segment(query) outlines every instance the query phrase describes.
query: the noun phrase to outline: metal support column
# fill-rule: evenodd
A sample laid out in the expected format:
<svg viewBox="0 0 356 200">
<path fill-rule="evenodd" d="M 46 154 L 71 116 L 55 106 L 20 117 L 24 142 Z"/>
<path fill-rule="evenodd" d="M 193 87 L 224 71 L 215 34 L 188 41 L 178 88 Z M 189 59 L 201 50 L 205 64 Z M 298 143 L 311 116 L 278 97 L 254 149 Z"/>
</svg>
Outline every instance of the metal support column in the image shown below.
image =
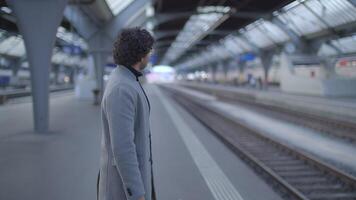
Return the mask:
<svg viewBox="0 0 356 200">
<path fill-rule="evenodd" d="M 21 34 L 23 36 L 31 72 L 31 80 L 33 104 L 34 126 L 35 131 L 40 132 L 47 132 L 49 125 L 49 73 L 50 69 L 52 52 L 56 36 L 57 29 L 63 17 L 63 11 L 67 1 L 65 0 L 38 0 L 34 1 L 22 0 L 8 0 L 7 2 L 14 12 L 17 19 L 17 25 Z"/>
</svg>

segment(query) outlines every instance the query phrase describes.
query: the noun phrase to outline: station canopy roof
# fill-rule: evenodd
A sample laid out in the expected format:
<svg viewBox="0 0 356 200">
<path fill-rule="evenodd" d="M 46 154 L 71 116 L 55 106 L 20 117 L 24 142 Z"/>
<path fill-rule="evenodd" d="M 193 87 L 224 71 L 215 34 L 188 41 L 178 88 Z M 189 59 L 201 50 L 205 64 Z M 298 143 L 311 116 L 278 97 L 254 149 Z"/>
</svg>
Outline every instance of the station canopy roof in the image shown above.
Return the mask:
<svg viewBox="0 0 356 200">
<path fill-rule="evenodd" d="M 356 22 L 356 7 L 348 0 L 307 0 L 285 1 L 252 1 L 226 1 L 230 3 L 219 5 L 230 11 L 220 13 L 214 23 L 205 26 L 214 27 L 211 29 L 206 28 L 202 31 L 188 30 L 198 40 L 192 42 L 188 40 L 189 34 L 184 38 L 178 37 L 186 32 L 187 26 L 198 15 L 206 15 L 205 13 L 193 15 L 186 20 L 182 19 L 176 19 L 160 25 L 154 30 L 158 33 L 171 30 L 180 29 L 176 37 L 175 35 L 164 37 L 158 39 L 158 52 L 162 57 L 161 62 L 183 68 L 188 67 L 198 67 L 219 60 L 245 53 L 252 52 L 256 53 L 260 49 L 266 49 L 280 46 L 282 44 L 291 41 L 291 34 L 306 40 L 311 40 L 321 38 L 329 38 L 321 47 L 319 51 L 319 55 L 332 55 L 352 53 L 356 53 L 356 38 L 355 34 Z M 171 4 L 173 10 L 160 4 L 161 12 L 177 12 L 180 6 Z M 187 7 L 181 7 L 184 11 L 179 10 L 179 12 L 186 12 Z M 213 5 L 199 5 L 205 8 Z M 214 7 L 218 7 L 217 3 Z"/>
<path fill-rule="evenodd" d="M 292 0 L 271 0 L 267 1 L 253 0 L 247 0 L 239 1 L 235 0 L 221 1 L 182 0 L 178 1 L 172 0 L 157 1 L 154 5 L 156 20 L 154 31 L 157 37 L 156 52 L 159 55 L 161 64 L 175 64 L 193 53 L 205 50 L 206 46 L 219 40 L 231 33 L 261 18 L 270 14 L 274 11 L 292 2 Z M 253 28 L 251 28 L 251 34 L 255 34 Z"/>
<path fill-rule="evenodd" d="M 153 33 L 156 39 L 155 50 L 156 64 L 166 64 L 181 68 L 202 66 L 214 62 L 252 52 L 256 53 L 260 50 L 279 47 L 292 40 L 291 33 L 300 38 L 311 41 L 320 38 L 326 38 L 320 48 L 318 54 L 324 56 L 356 53 L 356 10 L 354 0 L 271 0 L 265 1 L 257 0 L 146 0 L 152 5 L 145 8 L 147 14 L 150 7 L 151 14 L 147 16 L 146 25 Z M 77 28 L 64 19 L 58 29 L 56 45 L 52 59 L 53 63 L 68 65 L 79 63 L 84 66 L 83 57 L 75 53 L 78 48 L 83 51 L 88 51 L 87 41 L 74 31 Z M 109 23 L 113 18 L 117 17 L 131 5 L 143 0 L 68 0 L 68 5 L 80 8 L 90 20 L 97 24 Z M 6 9 L 6 0 L 0 0 L 0 54 L 9 57 L 25 57 L 24 43 L 11 15 L 11 10 Z"/>
</svg>

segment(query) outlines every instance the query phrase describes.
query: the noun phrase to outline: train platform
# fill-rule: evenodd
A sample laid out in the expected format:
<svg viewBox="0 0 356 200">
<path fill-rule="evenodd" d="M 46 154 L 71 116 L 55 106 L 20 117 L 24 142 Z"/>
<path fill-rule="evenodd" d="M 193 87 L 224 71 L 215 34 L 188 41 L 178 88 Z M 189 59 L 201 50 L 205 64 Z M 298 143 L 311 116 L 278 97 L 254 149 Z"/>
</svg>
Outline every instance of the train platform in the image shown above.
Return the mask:
<svg viewBox="0 0 356 200">
<path fill-rule="evenodd" d="M 99 165 L 100 123 L 99 108 L 92 105 L 92 102 L 80 101 L 76 99 L 73 92 L 67 92 L 63 93 L 55 93 L 50 95 L 50 107 L 51 111 L 50 120 L 50 124 L 51 128 L 49 132 L 44 134 L 38 134 L 33 132 L 32 115 L 32 107 L 31 98 L 25 97 L 19 98 L 14 101 L 11 100 L 4 105 L 0 106 L 0 178 L 0 199 L 14 200 L 19 199 L 40 200 L 51 199 L 55 200 L 72 199 L 95 199 L 96 191 L 96 177 Z"/>
<path fill-rule="evenodd" d="M 260 113 L 242 106 L 225 102 L 218 100 L 215 96 L 204 93 L 188 88 L 177 85 L 169 85 L 168 87 L 188 95 L 197 99 L 212 108 L 223 114 L 231 117 L 235 120 L 240 122 L 250 127 L 268 137 L 283 144 L 285 144 L 301 151 L 317 157 L 330 164 L 344 170 L 348 173 L 356 174 L 356 159 L 354 155 L 356 151 L 356 147 L 354 144 L 346 142 L 342 140 L 330 137 L 327 137 L 323 134 L 315 130 L 293 124 L 283 120 L 276 119 L 262 113 Z"/>
<path fill-rule="evenodd" d="M 32 110 L 30 101 L 20 101 L 16 103 L 7 104 L 0 107 L 0 124 L 2 128 L 0 136 L 0 168 L 0 185 L 2 189 L 0 193 L 0 199 L 27 199 L 31 200 L 46 199 L 58 200 L 69 199 L 96 199 L 96 178 L 99 165 L 100 125 L 99 107 L 92 106 L 92 102 L 77 100 L 72 92 L 61 95 L 51 95 L 50 104 L 51 114 L 50 118 L 51 130 L 48 134 L 36 134 L 32 131 Z M 261 199 L 280 200 L 279 196 L 258 176 L 205 127 L 178 105 L 172 101 L 156 85 L 144 85 L 152 105 L 151 116 L 151 123 L 153 158 L 155 185 L 158 199 L 214 199 L 231 200 L 248 199 L 254 200 Z"/>
<path fill-rule="evenodd" d="M 287 93 L 283 92 L 277 88 L 273 88 L 266 90 L 251 89 L 238 87 L 234 86 L 214 84 L 201 83 L 195 82 L 179 82 L 180 85 L 198 89 L 206 89 L 212 91 L 229 92 L 248 98 L 252 101 L 259 103 L 285 108 L 293 110 L 298 111 L 325 116 L 339 120 L 354 122 L 356 121 L 356 97 L 326 97 L 306 95 Z"/>
</svg>

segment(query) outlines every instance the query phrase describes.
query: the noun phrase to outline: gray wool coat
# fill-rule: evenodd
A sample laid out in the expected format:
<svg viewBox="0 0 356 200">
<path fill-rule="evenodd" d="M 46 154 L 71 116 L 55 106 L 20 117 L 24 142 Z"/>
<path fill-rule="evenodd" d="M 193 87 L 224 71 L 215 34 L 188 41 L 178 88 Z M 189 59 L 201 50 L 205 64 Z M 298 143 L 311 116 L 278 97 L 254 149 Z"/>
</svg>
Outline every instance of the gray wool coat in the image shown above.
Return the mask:
<svg viewBox="0 0 356 200">
<path fill-rule="evenodd" d="M 152 169 L 151 137 L 149 119 L 149 103 L 146 95 L 135 75 L 130 70 L 123 66 L 118 66 L 112 71 L 104 92 L 101 106 L 102 122 L 103 127 L 101 147 L 100 172 L 99 189 L 98 194 L 99 200 L 136 200 L 143 195 L 146 200 L 152 200 L 152 184 L 153 180 Z"/>
</svg>

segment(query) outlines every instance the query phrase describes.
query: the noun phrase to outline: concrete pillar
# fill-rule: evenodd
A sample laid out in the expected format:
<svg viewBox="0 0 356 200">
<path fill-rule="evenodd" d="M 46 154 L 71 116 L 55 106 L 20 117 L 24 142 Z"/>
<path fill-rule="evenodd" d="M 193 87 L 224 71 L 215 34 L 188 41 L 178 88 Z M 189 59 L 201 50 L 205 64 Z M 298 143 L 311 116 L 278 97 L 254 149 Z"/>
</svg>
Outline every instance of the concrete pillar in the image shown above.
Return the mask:
<svg viewBox="0 0 356 200">
<path fill-rule="evenodd" d="M 238 68 L 241 76 L 243 73 L 244 73 L 246 65 L 246 61 L 239 60 L 238 63 Z"/>
<path fill-rule="evenodd" d="M 104 68 L 106 64 L 106 55 L 104 53 L 98 52 L 94 52 L 93 55 L 95 66 L 95 72 L 97 84 L 97 89 L 98 89 L 102 92 L 104 89 L 104 82 L 103 78 L 104 72 Z"/>
<path fill-rule="evenodd" d="M 12 60 L 11 61 L 11 65 L 12 73 L 13 77 L 16 77 L 20 68 L 21 68 L 21 66 L 23 59 L 21 58 L 16 58 Z"/>
<path fill-rule="evenodd" d="M 17 26 L 24 39 L 27 55 L 30 67 L 34 117 L 34 129 L 38 132 L 47 132 L 49 125 L 49 74 L 51 62 L 52 51 L 56 36 L 57 29 L 63 17 L 63 11 L 66 4 L 66 0 L 31 0 L 33 1 L 25 0 L 8 0 L 7 2 L 14 12 L 17 19 Z"/>
<path fill-rule="evenodd" d="M 76 82 L 74 82 L 76 71 L 76 67 L 74 66 L 70 68 L 69 74 L 70 82 L 68 83 L 73 84 Z"/>
<path fill-rule="evenodd" d="M 241 73 L 243 72 L 246 64 L 246 61 L 243 61 L 239 59 L 237 62 L 238 67 Z"/>
<path fill-rule="evenodd" d="M 222 62 L 223 66 L 221 67 L 223 67 L 224 79 L 224 84 L 228 83 L 227 82 L 228 75 L 227 77 L 227 75 L 229 70 L 229 66 L 227 61 L 226 60 Z"/>
<path fill-rule="evenodd" d="M 291 41 L 285 45 L 285 52 L 289 54 L 298 55 L 316 55 L 321 45 L 320 41 L 308 41 L 305 39 L 301 37 L 291 29 L 283 22 L 279 19 L 279 18 L 275 17 L 270 21 L 274 24 L 287 34 L 290 37 Z"/>
<path fill-rule="evenodd" d="M 264 82 L 267 86 L 268 74 L 269 70 L 271 66 L 273 57 L 275 53 L 274 51 L 264 51 L 260 53 L 260 57 L 261 61 L 264 71 Z"/>
<path fill-rule="evenodd" d="M 53 65 L 52 68 L 52 70 L 54 74 L 54 84 L 57 85 L 58 85 L 59 70 L 60 66 L 58 65 Z"/>
<path fill-rule="evenodd" d="M 65 84 L 73 84 L 74 70 L 75 66 L 64 66 L 62 72 L 65 76 L 69 77 L 69 82 Z"/>
<path fill-rule="evenodd" d="M 112 55 L 112 51 L 114 42 L 114 40 L 110 38 L 111 37 L 104 33 L 106 32 L 101 31 L 92 36 L 88 41 L 89 41 L 90 52 L 93 57 L 95 69 L 95 75 L 97 83 L 97 87 L 100 91 L 100 100 L 104 90 L 104 82 L 103 78 L 105 66 L 107 64 L 106 62 L 109 55 Z"/>
</svg>

